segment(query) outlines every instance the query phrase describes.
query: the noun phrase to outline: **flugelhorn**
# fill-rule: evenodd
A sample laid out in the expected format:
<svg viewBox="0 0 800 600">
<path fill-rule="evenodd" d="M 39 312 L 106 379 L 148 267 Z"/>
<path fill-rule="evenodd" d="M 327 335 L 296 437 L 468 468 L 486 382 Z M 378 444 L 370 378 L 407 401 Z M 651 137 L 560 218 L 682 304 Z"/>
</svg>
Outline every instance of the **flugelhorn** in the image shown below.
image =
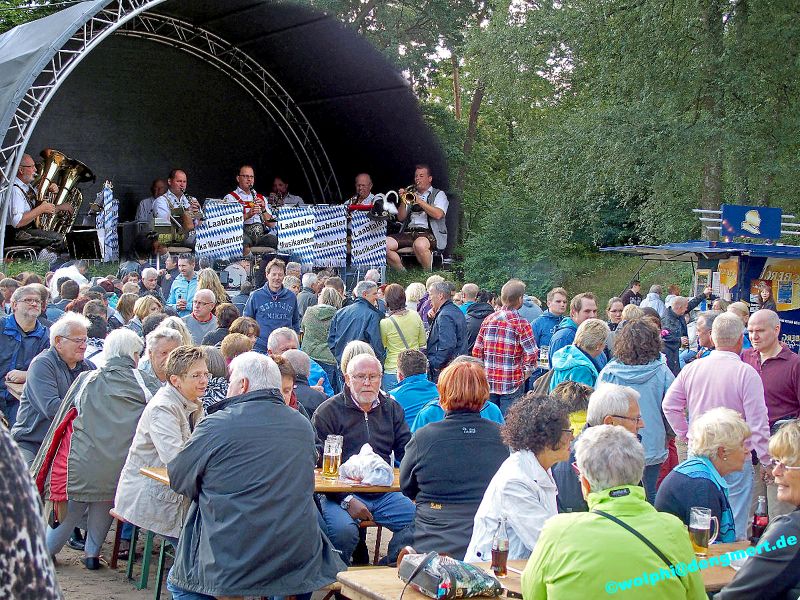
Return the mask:
<svg viewBox="0 0 800 600">
<path fill-rule="evenodd" d="M 399 202 L 402 202 L 409 206 L 415 205 L 417 201 L 416 187 L 412 183 L 412 185 L 400 189 L 404 189 L 404 191 L 401 195 L 398 190 L 398 198 Z"/>
</svg>

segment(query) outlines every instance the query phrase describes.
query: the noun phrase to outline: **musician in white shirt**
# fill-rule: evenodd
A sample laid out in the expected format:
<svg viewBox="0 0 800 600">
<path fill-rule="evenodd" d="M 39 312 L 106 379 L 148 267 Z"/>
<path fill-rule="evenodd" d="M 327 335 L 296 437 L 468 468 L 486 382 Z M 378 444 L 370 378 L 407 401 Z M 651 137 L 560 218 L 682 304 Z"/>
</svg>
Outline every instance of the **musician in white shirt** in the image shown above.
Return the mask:
<svg viewBox="0 0 800 600">
<path fill-rule="evenodd" d="M 166 179 L 160 178 L 153 181 L 150 188 L 151 196 L 140 201 L 136 212 L 135 221 L 142 223 L 146 223 L 151 225 L 154 217 L 154 206 L 156 199 L 165 194 L 168 188 Z"/>
<path fill-rule="evenodd" d="M 186 195 L 185 191 L 187 187 L 188 179 L 186 173 L 179 169 L 174 169 L 170 173 L 167 183 L 167 191 L 162 195 L 156 198 L 153 205 L 153 213 L 156 218 L 169 221 L 173 210 L 180 208 L 184 209 L 180 217 L 180 223 L 182 230 L 186 237 L 185 241 L 189 246 L 194 246 L 194 230 L 201 220 L 202 210 L 197 199 Z"/>
<path fill-rule="evenodd" d="M 237 202 L 242 205 L 244 214 L 244 228 L 245 244 L 251 246 L 263 246 L 271 248 L 277 248 L 277 238 L 271 230 L 276 226 L 276 222 L 270 211 L 269 205 L 263 195 L 256 192 L 254 188 L 254 169 L 249 165 L 242 165 L 237 176 L 238 188 L 225 196 L 224 201 L 229 202 Z"/>
<path fill-rule="evenodd" d="M 429 165 L 421 164 L 415 167 L 415 204 L 411 211 L 405 203 L 399 204 L 397 219 L 401 222 L 408 220 L 403 233 L 387 237 L 387 263 L 394 269 L 405 270 L 397 250 L 401 248 L 412 247 L 416 258 L 420 265 L 427 269 L 432 269 L 432 249 L 444 250 L 447 244 L 446 214 L 449 206 L 449 201 L 444 191 L 435 189 L 432 185 L 433 179 Z M 400 189 L 401 196 L 406 190 Z"/>
</svg>

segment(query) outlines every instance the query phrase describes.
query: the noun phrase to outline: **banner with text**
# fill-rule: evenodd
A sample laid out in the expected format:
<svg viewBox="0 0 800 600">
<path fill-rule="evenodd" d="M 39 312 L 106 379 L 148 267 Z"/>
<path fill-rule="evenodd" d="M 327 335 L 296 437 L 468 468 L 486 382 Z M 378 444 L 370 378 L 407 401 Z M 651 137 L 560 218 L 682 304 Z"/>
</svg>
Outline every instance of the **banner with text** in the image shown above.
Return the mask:
<svg viewBox="0 0 800 600">
<path fill-rule="evenodd" d="M 371 220 L 364 214 L 360 212 L 353 212 L 351 216 L 351 257 L 353 265 L 379 268 L 386 266 L 386 223 Z"/>
<path fill-rule="evenodd" d="M 214 259 L 237 257 L 243 256 L 243 212 L 240 204 L 236 202 L 225 202 L 208 199 L 203 208 L 204 220 L 200 226 L 196 228 L 196 238 L 195 253 L 200 257 L 204 256 Z"/>
<path fill-rule="evenodd" d="M 314 207 L 314 244 L 313 261 L 315 267 L 345 267 L 347 259 L 347 208 L 343 205 L 319 205 Z"/>
<path fill-rule="evenodd" d="M 311 207 L 284 207 L 279 210 L 278 219 L 278 252 L 290 254 L 292 259 L 304 264 L 313 264 L 314 260 L 315 225 L 315 216 Z"/>
</svg>

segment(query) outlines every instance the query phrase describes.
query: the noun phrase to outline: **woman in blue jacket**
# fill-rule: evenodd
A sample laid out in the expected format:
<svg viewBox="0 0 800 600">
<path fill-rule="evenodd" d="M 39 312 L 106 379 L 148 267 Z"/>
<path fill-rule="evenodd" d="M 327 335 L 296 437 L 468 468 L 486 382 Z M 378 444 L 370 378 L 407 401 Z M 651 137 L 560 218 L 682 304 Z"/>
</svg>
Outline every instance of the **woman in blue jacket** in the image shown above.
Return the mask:
<svg viewBox="0 0 800 600">
<path fill-rule="evenodd" d="M 609 382 L 633 388 L 640 394 L 639 402 L 641 414 L 647 426 L 641 431 L 642 441 L 645 451 L 645 468 L 643 481 L 648 501 L 652 504 L 655 498 L 656 486 L 661 465 L 667 459 L 667 449 L 666 445 L 667 427 L 661 408 L 663 397 L 674 379 L 673 375 L 661 356 L 662 343 L 660 333 L 652 324 L 645 320 L 633 320 L 617 331 L 614 346 L 614 359 L 605 366 L 598 376 L 598 382 Z"/>
<path fill-rule="evenodd" d="M 558 350 L 551 358 L 551 365 L 553 373 L 550 382 L 550 391 L 565 380 L 573 381 L 594 387 L 598 376 L 599 369 L 596 360 L 603 354 L 608 336 L 610 332 L 608 325 L 600 319 L 587 319 L 581 323 L 576 332 L 574 343 Z"/>
</svg>

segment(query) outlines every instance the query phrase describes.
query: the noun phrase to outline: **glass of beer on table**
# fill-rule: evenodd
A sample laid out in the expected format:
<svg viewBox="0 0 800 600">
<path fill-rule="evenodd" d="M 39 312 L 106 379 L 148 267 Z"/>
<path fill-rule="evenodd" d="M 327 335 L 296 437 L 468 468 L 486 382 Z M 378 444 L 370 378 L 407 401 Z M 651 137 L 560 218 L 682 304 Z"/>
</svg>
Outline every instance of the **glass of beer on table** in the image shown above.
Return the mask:
<svg viewBox="0 0 800 600">
<path fill-rule="evenodd" d="M 690 516 L 689 533 L 695 554 L 699 557 L 706 557 L 708 552 L 709 545 L 714 543 L 717 538 L 719 531 L 719 523 L 717 517 L 712 516 L 711 509 L 704 507 L 690 507 Z M 712 521 L 716 523 L 714 534 L 711 537 L 711 525 Z"/>
<path fill-rule="evenodd" d="M 328 435 L 325 441 L 324 447 L 322 473 L 322 477 L 328 479 L 337 479 L 339 476 L 339 468 L 341 463 L 343 436 L 335 435 Z"/>
</svg>

